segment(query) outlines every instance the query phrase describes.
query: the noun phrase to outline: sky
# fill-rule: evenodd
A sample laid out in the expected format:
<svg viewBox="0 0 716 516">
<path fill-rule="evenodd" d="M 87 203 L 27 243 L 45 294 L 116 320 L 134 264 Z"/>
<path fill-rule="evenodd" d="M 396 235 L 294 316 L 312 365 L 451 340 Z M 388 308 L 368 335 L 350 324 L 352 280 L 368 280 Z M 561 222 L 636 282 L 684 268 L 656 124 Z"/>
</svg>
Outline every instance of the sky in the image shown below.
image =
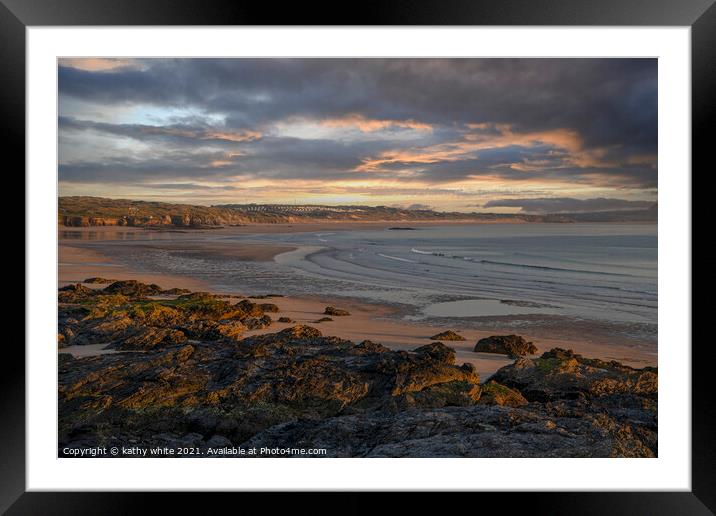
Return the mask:
<svg viewBox="0 0 716 516">
<path fill-rule="evenodd" d="M 229 203 L 272 203 L 376 205 L 456 211 L 536 213 L 636 209 L 652 206 L 657 200 L 657 60 L 653 59 L 196 59 L 65 58 L 58 61 L 58 170 L 60 195 L 87 195 L 209 205 Z"/>
</svg>

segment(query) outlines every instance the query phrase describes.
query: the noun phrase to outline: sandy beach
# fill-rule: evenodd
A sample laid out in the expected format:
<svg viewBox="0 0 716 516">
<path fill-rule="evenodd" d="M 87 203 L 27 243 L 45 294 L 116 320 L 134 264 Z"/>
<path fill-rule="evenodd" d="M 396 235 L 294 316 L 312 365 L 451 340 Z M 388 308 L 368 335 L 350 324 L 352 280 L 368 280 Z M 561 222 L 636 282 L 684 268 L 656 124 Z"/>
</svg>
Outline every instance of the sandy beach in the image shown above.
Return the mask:
<svg viewBox="0 0 716 516">
<path fill-rule="evenodd" d="M 78 238 L 88 238 L 109 239 L 158 238 L 168 237 L 175 238 L 189 238 L 193 235 L 207 233 L 219 235 L 226 234 L 245 234 L 290 233 L 368 229 L 407 228 L 414 228 L 444 226 L 456 226 L 468 224 L 484 225 L 503 224 L 526 224 L 525 220 L 497 218 L 493 219 L 448 219 L 444 220 L 372 221 L 354 221 L 336 220 L 305 221 L 289 223 L 254 223 L 243 225 L 222 226 L 209 229 L 196 229 L 189 227 L 159 226 L 155 227 L 113 226 L 60 226 L 59 230 L 63 237 L 71 238 L 71 234 L 76 234 Z"/>
<path fill-rule="evenodd" d="M 447 327 L 420 322 L 404 321 L 396 318 L 396 309 L 389 306 L 340 298 L 307 296 L 303 297 L 276 297 L 269 300 L 279 306 L 280 310 L 273 318 L 288 317 L 297 323 L 313 325 L 327 335 L 332 335 L 358 342 L 366 339 L 381 343 L 393 349 L 410 350 L 430 342 L 431 336 L 447 329 L 455 330 L 465 337 L 465 341 L 446 343 L 456 350 L 457 363 L 467 362 L 474 364 L 481 376 L 486 377 L 513 361 L 507 357 L 493 354 L 476 353 L 472 350 L 477 340 L 491 335 L 516 333 L 514 329 L 482 331 L 456 326 Z M 211 291 L 211 286 L 199 280 L 182 275 L 150 273 L 134 270 L 114 261 L 112 257 L 81 245 L 66 237 L 59 240 L 58 286 L 77 283 L 94 276 L 115 279 L 133 279 L 147 283 L 155 283 L 164 288 L 185 288 L 195 291 Z M 601 342 L 594 342 L 588 338 L 549 338 L 539 331 L 535 336 L 528 331 L 519 333 L 536 344 L 540 352 L 556 347 L 571 349 L 586 356 L 618 361 L 637 367 L 656 364 L 656 355 L 629 345 L 617 343 L 606 346 Z M 252 244 L 234 245 L 215 243 L 200 248 L 193 242 L 181 243 L 182 237 L 196 235 L 196 230 L 178 234 L 171 233 L 172 242 L 162 242 L 163 248 L 174 248 L 205 253 L 215 258 L 254 261 L 267 261 L 294 248 L 287 246 Z M 92 233 L 95 239 L 126 239 L 127 233 L 138 233 L 143 236 L 150 232 L 139 229 L 111 228 L 72 228 L 86 235 Z M 327 304 L 348 310 L 352 315 L 344 317 L 333 317 L 333 321 L 315 322 L 325 316 L 323 312 Z M 92 350 L 78 345 L 62 349 L 77 356 L 102 353 L 101 346 L 93 346 Z M 260 232 L 271 228 L 280 232 L 280 224 L 233 228 L 247 234 Z M 274 322 L 270 328 L 246 332 L 246 336 L 279 331 L 294 324 Z M 309 231 L 318 231 L 334 227 L 330 224 L 313 227 Z M 237 291 L 226 294 L 249 296 L 255 293 Z M 154 240 L 156 234 L 161 232 L 151 232 Z"/>
</svg>

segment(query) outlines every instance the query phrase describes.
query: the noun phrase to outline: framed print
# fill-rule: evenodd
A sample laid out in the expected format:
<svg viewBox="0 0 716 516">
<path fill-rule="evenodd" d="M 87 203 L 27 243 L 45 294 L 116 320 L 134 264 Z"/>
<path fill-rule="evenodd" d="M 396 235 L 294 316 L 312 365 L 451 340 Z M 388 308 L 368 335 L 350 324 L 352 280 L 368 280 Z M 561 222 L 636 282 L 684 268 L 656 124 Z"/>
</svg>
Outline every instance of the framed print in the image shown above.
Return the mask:
<svg viewBox="0 0 716 516">
<path fill-rule="evenodd" d="M 138 502 L 130 492 L 88 496 L 87 491 L 517 491 L 541 513 L 588 513 L 608 505 L 610 513 L 710 514 L 713 509 L 713 425 L 704 346 L 692 334 L 692 170 L 706 161 L 706 133 L 713 105 L 716 10 L 708 1 L 659 6 L 622 2 L 607 9 L 588 2 L 473 5 L 469 2 L 386 4 L 381 10 L 317 24 L 309 11 L 272 13 L 182 2 L 173 7 L 71 2 L 9 3 L 2 5 L 6 135 L 26 171 L 26 349 L 15 358 L 26 367 L 4 390 L 4 506 L 9 514 L 130 511 Z"/>
</svg>

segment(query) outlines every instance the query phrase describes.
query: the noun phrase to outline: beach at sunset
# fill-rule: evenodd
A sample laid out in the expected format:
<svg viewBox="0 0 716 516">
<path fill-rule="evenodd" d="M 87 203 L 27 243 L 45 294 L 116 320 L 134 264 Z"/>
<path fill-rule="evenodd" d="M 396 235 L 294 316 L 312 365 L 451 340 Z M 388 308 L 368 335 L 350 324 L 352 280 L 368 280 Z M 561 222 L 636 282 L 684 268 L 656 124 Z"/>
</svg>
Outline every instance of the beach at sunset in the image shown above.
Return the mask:
<svg viewBox="0 0 716 516">
<path fill-rule="evenodd" d="M 384 457 L 653 457 L 658 455 L 658 273 L 657 68 L 655 59 L 67 59 L 59 59 L 57 266 L 58 456 L 85 457 L 89 450 L 130 445 L 142 456 L 152 449 L 171 450 L 166 456 L 237 457 L 242 449 L 281 450 L 281 456 Z"/>
</svg>

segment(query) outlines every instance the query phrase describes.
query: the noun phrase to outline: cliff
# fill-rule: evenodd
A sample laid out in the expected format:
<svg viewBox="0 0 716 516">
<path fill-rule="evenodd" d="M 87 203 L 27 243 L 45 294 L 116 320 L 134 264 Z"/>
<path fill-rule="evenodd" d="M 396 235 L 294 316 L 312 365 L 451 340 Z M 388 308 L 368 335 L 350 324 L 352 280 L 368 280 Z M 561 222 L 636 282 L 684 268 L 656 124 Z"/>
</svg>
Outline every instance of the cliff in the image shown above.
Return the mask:
<svg viewBox="0 0 716 516">
<path fill-rule="evenodd" d="M 246 205 L 227 205 L 205 206 L 91 197 L 60 197 L 58 201 L 58 224 L 68 227 L 95 226 L 176 227 L 209 227 L 239 225 L 255 223 L 292 223 L 334 221 L 408 222 L 415 221 L 461 221 L 486 222 L 538 222 L 559 223 L 582 222 L 656 222 L 656 209 L 617 212 L 573 213 L 544 215 L 444 212 L 429 210 L 412 210 L 382 206 L 336 206 Z"/>
<path fill-rule="evenodd" d="M 289 218 L 268 214 L 251 214 L 238 210 L 227 208 L 116 199 L 93 197 L 59 197 L 58 202 L 58 220 L 61 225 L 73 227 L 84 226 L 165 226 L 188 227 L 217 226 L 257 223 L 288 222 Z"/>
</svg>

